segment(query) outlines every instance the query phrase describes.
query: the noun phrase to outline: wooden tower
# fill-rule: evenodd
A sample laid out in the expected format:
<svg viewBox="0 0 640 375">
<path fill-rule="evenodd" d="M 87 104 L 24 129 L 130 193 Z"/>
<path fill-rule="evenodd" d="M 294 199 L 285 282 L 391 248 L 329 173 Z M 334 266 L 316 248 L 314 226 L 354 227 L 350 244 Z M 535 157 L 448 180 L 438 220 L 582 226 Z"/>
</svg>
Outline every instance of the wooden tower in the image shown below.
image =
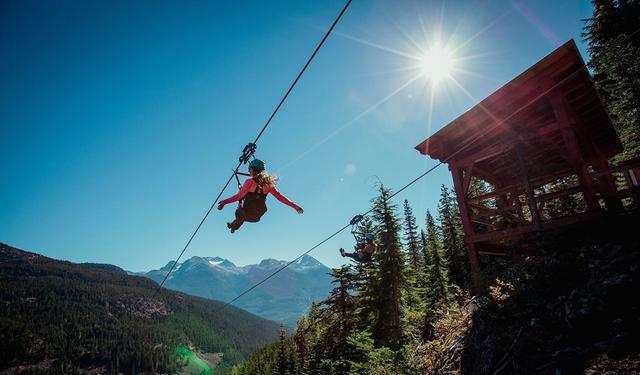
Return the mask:
<svg viewBox="0 0 640 375">
<path fill-rule="evenodd" d="M 531 234 L 594 218 L 607 213 L 616 213 L 628 208 L 639 208 L 638 182 L 640 178 L 640 159 L 614 168 L 609 166 L 608 159 L 621 151 L 622 147 L 583 60 L 573 40 L 560 47 L 417 146 L 419 152 L 447 164 L 451 171 L 473 272 L 479 269 L 479 255 L 518 255 L 525 251 L 513 246 Z"/>
</svg>

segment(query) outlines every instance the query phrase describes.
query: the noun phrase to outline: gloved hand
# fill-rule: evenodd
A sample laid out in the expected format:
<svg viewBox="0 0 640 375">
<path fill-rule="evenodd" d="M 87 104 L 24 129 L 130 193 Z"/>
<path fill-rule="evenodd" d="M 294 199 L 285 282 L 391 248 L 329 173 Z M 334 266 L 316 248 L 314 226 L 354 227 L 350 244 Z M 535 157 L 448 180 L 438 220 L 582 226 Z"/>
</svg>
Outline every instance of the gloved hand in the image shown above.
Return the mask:
<svg viewBox="0 0 640 375">
<path fill-rule="evenodd" d="M 220 202 L 217 207 L 219 209 L 217 210 L 222 210 L 224 206 L 225 205 L 221 202 Z"/>
</svg>

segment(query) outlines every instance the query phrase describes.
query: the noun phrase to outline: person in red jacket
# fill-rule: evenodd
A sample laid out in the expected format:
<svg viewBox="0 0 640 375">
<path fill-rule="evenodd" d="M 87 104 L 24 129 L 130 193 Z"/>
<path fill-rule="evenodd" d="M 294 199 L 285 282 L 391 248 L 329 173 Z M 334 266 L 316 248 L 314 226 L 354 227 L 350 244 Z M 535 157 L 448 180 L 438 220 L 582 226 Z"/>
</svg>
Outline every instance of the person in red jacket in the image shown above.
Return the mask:
<svg viewBox="0 0 640 375">
<path fill-rule="evenodd" d="M 238 201 L 242 201 L 240 206 L 236 209 L 234 221 L 226 224 L 233 234 L 237 229 L 239 229 L 244 222 L 258 222 L 267 210 L 266 201 L 266 197 L 269 193 L 281 202 L 295 209 L 299 214 L 303 214 L 303 209 L 280 193 L 276 187 L 277 178 L 265 172 L 265 163 L 259 159 L 255 159 L 250 162 L 249 167 L 250 178 L 245 181 L 238 193 L 233 196 L 219 202 L 218 209 L 222 210 L 225 205 L 231 203 Z"/>
</svg>

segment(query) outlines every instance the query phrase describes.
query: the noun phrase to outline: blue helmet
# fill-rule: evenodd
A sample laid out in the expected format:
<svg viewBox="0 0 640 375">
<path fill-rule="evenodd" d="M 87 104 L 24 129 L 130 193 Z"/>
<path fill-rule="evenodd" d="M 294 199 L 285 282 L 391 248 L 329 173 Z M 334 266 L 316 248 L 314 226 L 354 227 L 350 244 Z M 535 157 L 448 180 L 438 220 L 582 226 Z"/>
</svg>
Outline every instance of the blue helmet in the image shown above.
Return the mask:
<svg viewBox="0 0 640 375">
<path fill-rule="evenodd" d="M 373 234 L 369 233 L 368 233 L 365 235 L 365 239 L 368 241 L 372 241 L 376 238 L 375 237 Z"/>
<path fill-rule="evenodd" d="M 258 159 L 253 159 L 249 164 L 249 168 L 254 168 L 260 170 L 264 170 L 265 168 L 265 164 L 262 160 Z"/>
</svg>

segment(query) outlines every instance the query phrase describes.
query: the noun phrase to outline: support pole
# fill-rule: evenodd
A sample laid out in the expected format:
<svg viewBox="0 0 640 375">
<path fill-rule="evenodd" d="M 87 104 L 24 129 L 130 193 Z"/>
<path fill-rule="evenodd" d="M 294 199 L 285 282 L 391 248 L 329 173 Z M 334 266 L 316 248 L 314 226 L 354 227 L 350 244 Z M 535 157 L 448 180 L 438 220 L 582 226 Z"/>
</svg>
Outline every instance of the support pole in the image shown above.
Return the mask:
<svg viewBox="0 0 640 375">
<path fill-rule="evenodd" d="M 518 164 L 524 185 L 527 193 L 528 201 L 533 223 L 538 231 L 542 231 L 542 223 L 539 215 L 538 208 L 534 192 L 530 184 L 530 180 L 524 160 L 523 155 L 522 148 L 522 144 L 518 143 L 515 148 L 516 155 Z"/>
<path fill-rule="evenodd" d="M 465 239 L 470 260 L 472 275 L 472 280 L 476 293 L 480 293 L 482 288 L 482 284 L 480 279 L 478 253 L 476 245 L 468 239 L 475 234 L 466 202 L 466 196 L 464 192 L 462 173 L 464 169 L 450 163 L 449 168 L 451 171 L 456 192 L 456 200 L 457 200 L 462 222 L 463 228 L 466 234 Z M 465 176 L 470 179 L 472 176 Z"/>
</svg>

